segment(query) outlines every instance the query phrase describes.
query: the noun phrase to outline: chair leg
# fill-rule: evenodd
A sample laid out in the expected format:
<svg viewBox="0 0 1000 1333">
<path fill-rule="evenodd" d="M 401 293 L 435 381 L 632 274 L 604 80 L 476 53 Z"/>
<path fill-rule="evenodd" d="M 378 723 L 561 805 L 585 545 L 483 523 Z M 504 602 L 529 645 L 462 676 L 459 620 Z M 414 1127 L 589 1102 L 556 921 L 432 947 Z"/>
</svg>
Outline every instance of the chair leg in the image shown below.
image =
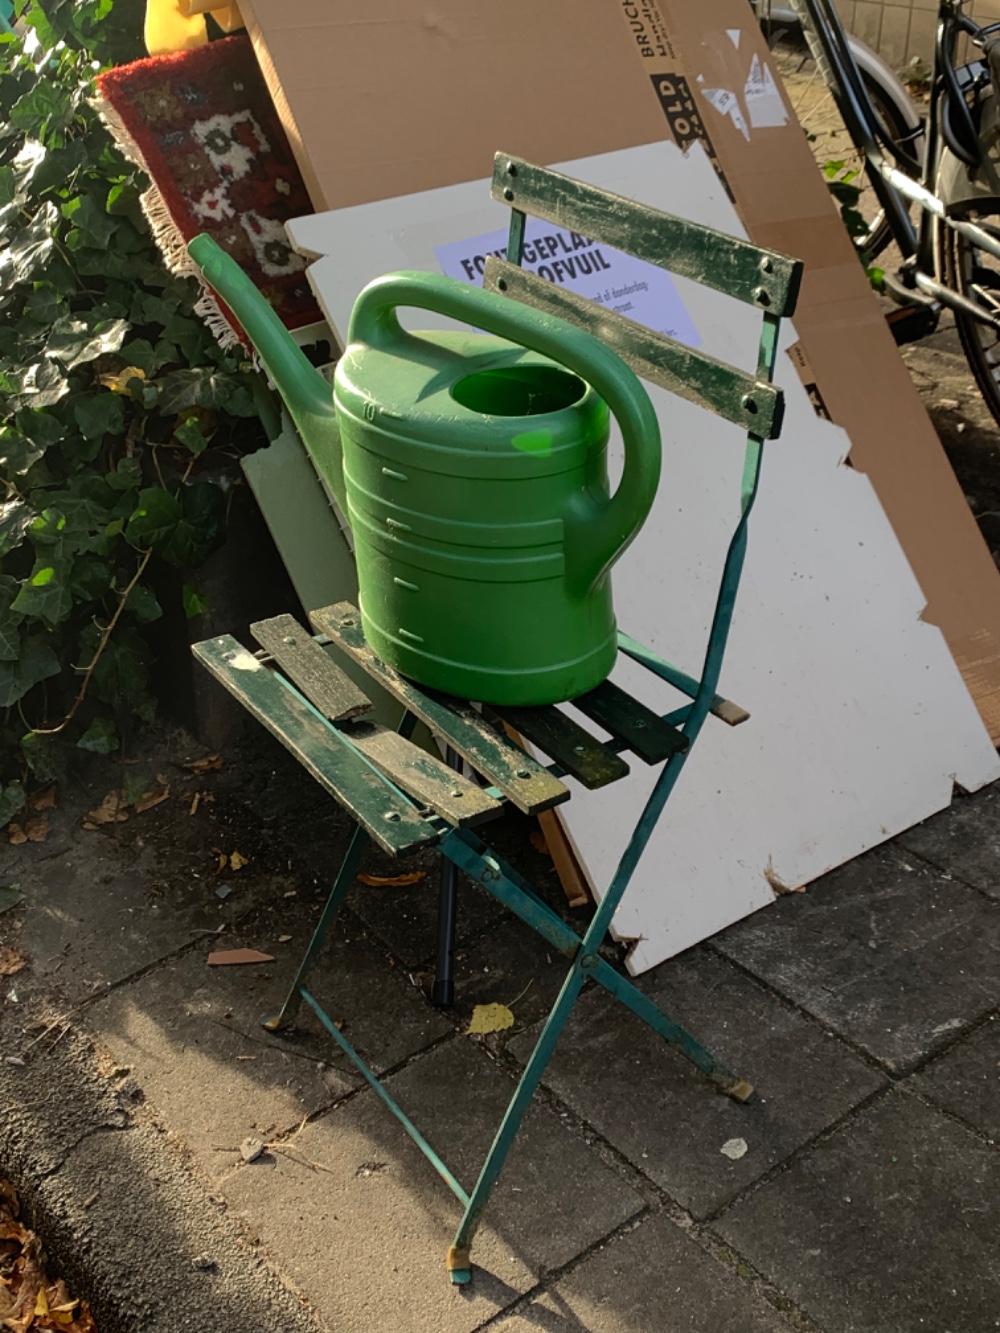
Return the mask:
<svg viewBox="0 0 1000 1333">
<path fill-rule="evenodd" d="M 447 1266 L 452 1283 L 458 1285 L 471 1281 L 471 1245 L 492 1191 L 501 1172 L 524 1115 L 538 1087 L 553 1050 L 588 974 L 582 964 L 582 949 L 569 971 L 516 1088 L 481 1171 L 447 1257 Z"/>
<path fill-rule="evenodd" d="M 329 929 L 341 907 L 354 880 L 363 854 L 369 842 L 368 836 L 360 827 L 356 827 L 344 859 L 327 901 L 282 1007 L 278 1013 L 262 1019 L 262 1026 L 268 1031 L 277 1032 L 292 1026 L 301 1001 L 301 989 L 308 973 L 322 948 Z"/>
<path fill-rule="evenodd" d="M 602 985 L 617 999 L 715 1083 L 719 1090 L 739 1102 L 746 1102 L 754 1093 L 753 1085 L 738 1075 L 697 1041 L 689 1032 L 669 1018 L 658 1006 L 629 981 L 618 973 L 602 959 L 598 959 L 592 974 L 594 981 Z"/>
<path fill-rule="evenodd" d="M 456 865 L 446 857 L 442 857 L 438 917 L 437 949 L 432 997 L 433 1003 L 439 1007 L 450 1008 L 454 1003 L 454 951 L 456 927 L 458 874 Z M 461 757 L 449 745 L 446 749 L 446 761 L 455 771 L 460 771 L 462 763 Z"/>
</svg>

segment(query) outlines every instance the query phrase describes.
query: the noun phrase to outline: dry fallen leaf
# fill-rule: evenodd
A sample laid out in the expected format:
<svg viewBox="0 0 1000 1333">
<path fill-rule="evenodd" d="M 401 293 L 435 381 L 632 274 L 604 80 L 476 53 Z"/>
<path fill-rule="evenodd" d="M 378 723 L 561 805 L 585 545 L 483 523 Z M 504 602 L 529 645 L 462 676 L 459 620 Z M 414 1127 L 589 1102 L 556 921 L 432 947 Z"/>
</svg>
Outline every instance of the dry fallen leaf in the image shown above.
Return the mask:
<svg viewBox="0 0 1000 1333">
<path fill-rule="evenodd" d="M 105 825 L 115 823 L 125 822 L 129 817 L 125 808 L 124 794 L 119 790 L 108 792 L 99 806 L 86 814 L 86 822 L 84 827 Z"/>
<path fill-rule="evenodd" d="M 192 799 L 188 814 L 193 817 L 197 812 L 201 799 L 201 791 L 195 793 Z"/>
<path fill-rule="evenodd" d="M 26 843 L 28 839 L 26 832 L 20 824 L 12 822 L 8 825 L 8 840 L 11 845 L 17 846 Z"/>
<path fill-rule="evenodd" d="M 10 977 L 21 971 L 29 962 L 28 956 L 9 945 L 0 946 L 0 977 Z"/>
<path fill-rule="evenodd" d="M 24 825 L 24 831 L 28 840 L 32 842 L 43 842 L 47 839 L 50 829 L 50 823 L 48 814 L 42 814 L 28 820 Z"/>
<path fill-rule="evenodd" d="M 514 1015 L 510 1008 L 500 1003 L 490 1003 L 474 1007 L 470 1023 L 466 1030 L 467 1034 L 474 1035 L 487 1034 L 504 1030 L 514 1025 Z"/>
<path fill-rule="evenodd" d="M 392 877 L 384 877 L 362 874 L 357 875 L 357 881 L 365 885 L 378 887 L 389 886 L 408 886 L 419 882 L 426 877 L 426 871 L 415 871 Z"/>
<path fill-rule="evenodd" d="M 57 785 L 54 783 L 42 791 L 37 793 L 31 797 L 29 803 L 31 807 L 37 811 L 41 811 L 54 808 L 56 804 Z"/>
<path fill-rule="evenodd" d="M 28 1330 L 62 1330 L 66 1333 L 97 1333 L 86 1304 L 71 1298 L 63 1280 L 51 1283 L 42 1266 L 41 1248 L 37 1237 L 19 1222 L 17 1199 L 10 1187 L 0 1183 L 0 1240 L 3 1244 L 3 1276 L 0 1280 L 0 1327 L 13 1333 L 24 1333 Z"/>
<path fill-rule="evenodd" d="M 228 856 L 222 852 L 218 854 L 217 872 L 221 873 L 227 867 L 229 860 Z"/>
<path fill-rule="evenodd" d="M 278 942 L 282 943 L 291 941 L 292 935 L 288 934 L 284 934 L 278 936 Z"/>
<path fill-rule="evenodd" d="M 182 765 L 186 769 L 196 774 L 201 774 L 219 770 L 223 765 L 223 760 L 221 754 L 216 753 Z"/>
<path fill-rule="evenodd" d="M 241 948 L 229 950 L 222 950 L 211 952 L 208 956 L 207 961 L 210 966 L 248 964 L 273 962 L 275 957 L 250 948 Z"/>
<path fill-rule="evenodd" d="M 229 861 L 230 868 L 234 871 L 238 871 L 244 866 L 249 864 L 249 859 L 241 854 L 237 849 L 230 854 Z"/>
<path fill-rule="evenodd" d="M 134 809 L 136 813 L 141 813 L 167 800 L 170 794 L 169 789 L 159 791 L 153 790 L 142 795 L 135 802 Z"/>
</svg>

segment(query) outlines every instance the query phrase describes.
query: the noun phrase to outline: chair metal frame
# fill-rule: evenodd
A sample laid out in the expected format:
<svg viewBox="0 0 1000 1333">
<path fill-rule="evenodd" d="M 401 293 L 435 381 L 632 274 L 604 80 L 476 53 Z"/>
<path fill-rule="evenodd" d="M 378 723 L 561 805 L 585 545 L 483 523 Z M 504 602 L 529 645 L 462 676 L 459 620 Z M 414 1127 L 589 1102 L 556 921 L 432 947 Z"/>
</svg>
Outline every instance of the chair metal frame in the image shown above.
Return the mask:
<svg viewBox="0 0 1000 1333">
<path fill-rule="evenodd" d="M 306 980 L 352 884 L 370 837 L 393 850 L 406 849 L 386 841 L 385 825 L 345 801 L 359 823 L 281 1011 L 264 1022 L 271 1032 L 288 1028 L 304 1000 L 340 1049 L 394 1114 L 457 1197 L 464 1211 L 446 1262 L 453 1283 L 471 1280 L 471 1244 L 522 1120 L 580 992 L 588 979 L 604 987 L 729 1095 L 744 1102 L 754 1090 L 601 957 L 599 951 L 644 850 L 710 712 L 733 725 L 749 716 L 717 692 L 747 545 L 748 523 L 758 488 L 765 441 L 779 434 L 784 400 L 773 381 L 781 318 L 793 313 L 802 265 L 777 253 L 624 199 L 506 154 L 496 154 L 492 195 L 512 207 L 507 259 L 489 258 L 485 286 L 556 314 L 595 333 L 641 375 L 747 428 L 738 520 L 728 549 L 700 676 L 693 678 L 622 632 L 619 650 L 682 693 L 691 701 L 660 719 L 678 731 L 680 740 L 664 763 L 608 886 L 583 934 L 579 936 L 470 826 L 457 827 L 433 813 L 357 749 L 349 733 L 284 676 L 275 673 L 286 694 L 278 693 L 376 774 L 394 803 L 409 802 L 447 862 L 473 879 L 570 960 L 569 970 L 517 1085 L 471 1193 L 467 1192 L 306 986 Z M 548 283 L 522 268 L 526 218 L 531 214 L 727 293 L 763 311 L 756 375 L 749 375 Z M 398 731 L 407 738 L 420 715 L 455 753 L 464 750 L 438 700 L 396 677 L 384 664 L 364 660 L 345 638 L 361 633 L 343 605 L 312 615 L 314 627 L 397 691 L 406 708 Z M 229 672 L 235 640 L 215 640 L 195 648 L 205 664 L 294 750 L 263 704 L 247 701 L 247 672 Z M 480 758 L 488 793 L 501 801 L 517 794 Z M 553 762 L 547 772 L 558 779 L 568 770 Z M 466 747 L 464 754 L 475 768 L 478 755 Z M 629 746 L 619 740 L 608 747 L 619 752 Z M 399 821 L 398 812 L 380 818 Z"/>
</svg>

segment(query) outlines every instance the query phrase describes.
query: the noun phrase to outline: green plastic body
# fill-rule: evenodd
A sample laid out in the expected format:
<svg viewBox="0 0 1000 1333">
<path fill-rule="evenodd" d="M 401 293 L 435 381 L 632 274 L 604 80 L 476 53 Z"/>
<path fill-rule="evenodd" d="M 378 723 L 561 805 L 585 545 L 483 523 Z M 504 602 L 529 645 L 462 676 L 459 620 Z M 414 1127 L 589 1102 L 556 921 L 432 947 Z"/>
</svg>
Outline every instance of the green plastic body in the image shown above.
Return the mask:
<svg viewBox="0 0 1000 1333">
<path fill-rule="evenodd" d="M 232 261 L 203 236 L 189 246 L 207 279 L 236 313 L 282 393 L 309 451 L 347 518 L 354 538 L 364 632 L 372 650 L 402 673 L 429 687 L 494 704 L 544 704 L 570 699 L 598 685 L 611 671 L 618 650 L 608 571 L 641 526 L 655 497 L 661 460 L 658 424 L 648 396 L 630 369 L 597 340 L 561 320 L 437 274 L 401 273 L 380 278 L 361 293 L 352 314 L 346 351 L 337 366 L 334 389 L 311 367 L 263 299 Z M 395 313 L 404 305 L 437 311 L 490 333 L 440 332 L 406 333 Z M 606 460 L 610 408 L 622 427 L 626 461 L 616 494 L 609 496 Z"/>
</svg>

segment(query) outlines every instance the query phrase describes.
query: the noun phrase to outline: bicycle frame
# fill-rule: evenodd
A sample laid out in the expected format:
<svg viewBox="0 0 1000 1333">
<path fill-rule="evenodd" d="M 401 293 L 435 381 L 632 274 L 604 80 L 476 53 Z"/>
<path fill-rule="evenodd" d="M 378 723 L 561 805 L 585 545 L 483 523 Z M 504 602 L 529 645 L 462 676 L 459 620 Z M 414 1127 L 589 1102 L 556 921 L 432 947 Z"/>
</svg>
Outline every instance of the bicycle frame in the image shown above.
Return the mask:
<svg viewBox="0 0 1000 1333">
<path fill-rule="evenodd" d="M 953 154 L 967 171 L 974 171 L 982 160 L 978 132 L 964 94 L 955 60 L 958 38 L 964 33 L 980 46 L 991 29 L 982 29 L 962 13 L 962 0 L 939 0 L 934 69 L 924 137 L 923 161 L 918 163 L 903 147 L 893 142 L 881 125 L 848 44 L 848 37 L 832 0 L 791 0 L 822 74 L 829 87 L 852 140 L 865 157 L 865 169 L 905 263 L 899 277 L 916 302 L 932 300 L 1000 330 L 1000 318 L 939 281 L 939 228 L 946 225 L 1000 261 L 1000 239 L 975 224 L 954 214 L 934 190 L 944 154 Z M 919 225 L 915 227 L 908 209 L 914 203 L 921 209 Z"/>
</svg>

